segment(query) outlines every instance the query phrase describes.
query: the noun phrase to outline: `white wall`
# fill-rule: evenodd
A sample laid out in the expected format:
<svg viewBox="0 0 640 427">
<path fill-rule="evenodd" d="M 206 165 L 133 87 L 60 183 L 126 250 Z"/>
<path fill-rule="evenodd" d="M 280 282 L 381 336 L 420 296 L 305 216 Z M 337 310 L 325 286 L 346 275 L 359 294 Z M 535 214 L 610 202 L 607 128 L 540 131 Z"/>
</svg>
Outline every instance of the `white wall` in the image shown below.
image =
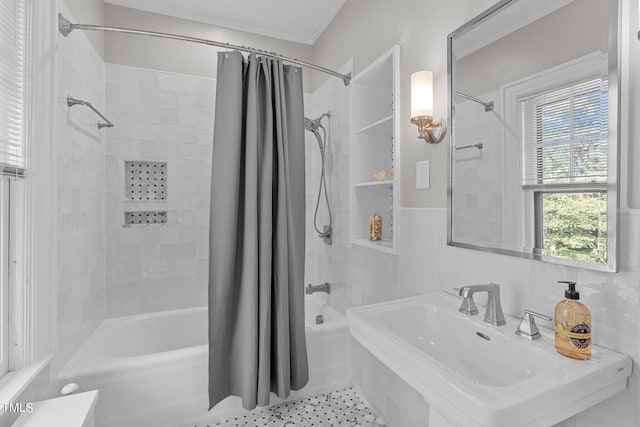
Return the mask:
<svg viewBox="0 0 640 427">
<path fill-rule="evenodd" d="M 503 109 L 499 91 L 495 90 L 478 97 L 482 99 L 494 101 L 494 112 L 486 112 L 482 106 L 472 101 L 456 102 L 456 118 L 457 124 L 454 145 L 460 147 L 479 143 L 483 144 L 483 149 L 469 148 L 455 151 L 453 157 L 455 168 L 455 196 L 453 200 L 453 221 L 455 232 L 454 237 L 456 241 L 503 248 L 513 247 L 507 237 L 517 238 L 518 236 L 508 236 L 503 233 L 506 217 L 512 210 L 503 206 L 507 197 L 506 188 L 503 184 L 506 174 L 505 150 L 500 119 Z"/>
<path fill-rule="evenodd" d="M 117 125 L 108 131 L 106 142 L 106 266 L 106 296 L 107 316 L 111 317 L 207 305 L 209 203 L 215 96 L 215 80 L 107 63 L 106 80 L 106 112 Z M 124 163 L 128 160 L 167 162 L 167 201 L 135 202 L 125 200 L 125 180 Z M 123 227 L 123 211 L 168 211 L 167 224 Z"/>
<path fill-rule="evenodd" d="M 52 363 L 52 372 L 56 374 L 85 341 L 104 317 L 104 191 L 105 175 L 104 166 L 105 146 L 104 131 L 97 128 L 98 117 L 90 110 L 83 106 L 66 107 L 67 94 L 90 102 L 98 109 L 104 111 L 105 70 L 102 58 L 83 33 L 77 32 L 66 38 L 59 37 L 55 53 L 56 70 L 55 74 L 57 127 L 58 131 L 54 138 L 55 144 L 54 155 L 51 160 L 57 173 L 57 291 L 57 339 L 55 345 L 56 355 Z M 71 18 L 71 13 L 59 2 L 60 9 Z"/>
<path fill-rule="evenodd" d="M 105 5 L 104 0 L 63 0 L 70 14 L 75 18 L 71 22 L 86 24 L 99 25 L 104 25 L 105 21 Z M 89 40 L 100 56 L 104 56 L 104 33 L 97 31 L 87 31 L 86 36 Z M 67 15 L 67 19 L 71 18 Z"/>
</svg>

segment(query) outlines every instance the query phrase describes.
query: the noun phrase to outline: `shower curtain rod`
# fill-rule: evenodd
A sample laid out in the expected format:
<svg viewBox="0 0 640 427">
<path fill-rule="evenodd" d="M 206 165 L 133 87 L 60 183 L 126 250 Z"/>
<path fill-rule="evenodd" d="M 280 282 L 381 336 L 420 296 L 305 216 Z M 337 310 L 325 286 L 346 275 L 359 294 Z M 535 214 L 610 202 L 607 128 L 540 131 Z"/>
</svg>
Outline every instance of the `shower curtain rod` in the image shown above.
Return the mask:
<svg viewBox="0 0 640 427">
<path fill-rule="evenodd" d="M 59 12 L 59 31 L 65 37 L 75 29 L 84 30 L 112 32 L 141 35 L 153 37 L 164 38 L 208 45 L 223 48 L 264 55 L 278 59 L 290 63 L 313 69 L 339 78 L 344 82 L 345 86 L 349 85 L 351 78 L 351 73 L 342 74 L 327 68 L 285 56 L 274 52 L 270 52 L 255 48 L 230 44 L 211 40 L 160 32 L 130 29 L 124 28 L 82 24 L 72 23 Z"/>
<path fill-rule="evenodd" d="M 494 102 L 492 101 L 488 102 L 488 103 L 470 95 L 466 94 L 462 92 L 456 92 L 456 95 L 475 102 L 479 104 L 484 106 L 485 112 L 488 112 L 493 111 L 494 107 Z"/>
</svg>

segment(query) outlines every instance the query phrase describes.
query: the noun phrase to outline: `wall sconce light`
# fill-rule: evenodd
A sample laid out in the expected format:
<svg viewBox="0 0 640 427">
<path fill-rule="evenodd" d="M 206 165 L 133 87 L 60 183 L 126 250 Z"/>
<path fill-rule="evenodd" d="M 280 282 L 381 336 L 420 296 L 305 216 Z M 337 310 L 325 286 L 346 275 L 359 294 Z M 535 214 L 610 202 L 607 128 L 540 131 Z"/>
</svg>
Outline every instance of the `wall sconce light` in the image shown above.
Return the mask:
<svg viewBox="0 0 640 427">
<path fill-rule="evenodd" d="M 433 73 L 430 71 L 420 71 L 412 74 L 411 79 L 411 122 L 418 127 L 418 137 L 425 140 L 427 143 L 434 144 L 440 143 L 444 139 L 447 129 L 445 120 L 438 120 L 433 118 Z"/>
</svg>

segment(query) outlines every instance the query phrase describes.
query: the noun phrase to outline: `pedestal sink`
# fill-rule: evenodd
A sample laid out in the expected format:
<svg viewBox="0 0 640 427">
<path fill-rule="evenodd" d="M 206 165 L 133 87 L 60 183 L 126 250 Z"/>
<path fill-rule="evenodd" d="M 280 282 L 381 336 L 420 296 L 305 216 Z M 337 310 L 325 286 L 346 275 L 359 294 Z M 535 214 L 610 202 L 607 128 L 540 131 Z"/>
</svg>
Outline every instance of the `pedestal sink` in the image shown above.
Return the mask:
<svg viewBox="0 0 640 427">
<path fill-rule="evenodd" d="M 431 409 L 430 427 L 448 426 L 477 427 L 548 427 L 588 408 L 625 389 L 632 365 L 630 357 L 593 345 L 592 359 L 585 361 L 578 361 L 564 357 L 555 351 L 552 331 L 542 329 L 542 338 L 532 342 L 514 334 L 520 320 L 506 315 L 507 325 L 493 326 L 483 322 L 483 307 L 480 315 L 468 316 L 458 312 L 461 300 L 454 296 L 443 293 L 410 298 L 348 309 L 347 318 L 352 336 L 370 352 L 424 396 Z"/>
</svg>

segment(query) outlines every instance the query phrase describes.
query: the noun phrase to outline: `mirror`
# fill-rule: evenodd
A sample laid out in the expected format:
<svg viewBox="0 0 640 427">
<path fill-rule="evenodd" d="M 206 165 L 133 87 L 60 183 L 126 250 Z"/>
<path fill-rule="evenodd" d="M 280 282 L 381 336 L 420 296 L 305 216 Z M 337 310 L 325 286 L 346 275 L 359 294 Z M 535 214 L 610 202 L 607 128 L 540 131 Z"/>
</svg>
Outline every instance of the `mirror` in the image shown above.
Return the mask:
<svg viewBox="0 0 640 427">
<path fill-rule="evenodd" d="M 617 224 L 618 90 L 618 2 L 614 0 L 504 0 L 449 35 L 449 121 L 451 128 L 448 245 L 499 253 L 604 271 L 617 271 L 616 236 Z"/>
</svg>

